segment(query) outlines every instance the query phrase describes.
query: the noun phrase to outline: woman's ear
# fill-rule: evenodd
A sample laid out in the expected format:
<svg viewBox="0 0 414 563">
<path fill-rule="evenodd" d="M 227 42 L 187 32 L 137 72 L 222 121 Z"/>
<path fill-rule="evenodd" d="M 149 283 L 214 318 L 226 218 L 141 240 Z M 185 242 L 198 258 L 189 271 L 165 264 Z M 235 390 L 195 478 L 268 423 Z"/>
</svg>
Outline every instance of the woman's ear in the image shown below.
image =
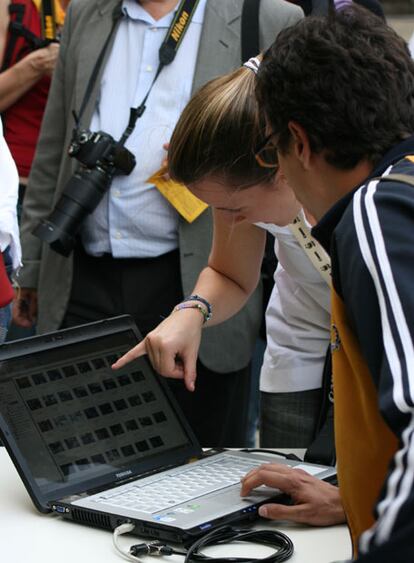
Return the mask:
<svg viewBox="0 0 414 563">
<path fill-rule="evenodd" d="M 291 135 L 291 146 L 290 148 L 293 153 L 300 162 L 304 169 L 308 170 L 310 166 L 311 157 L 312 153 L 308 136 L 304 128 L 298 123 L 294 121 L 290 121 L 288 125 L 289 130 Z"/>
</svg>

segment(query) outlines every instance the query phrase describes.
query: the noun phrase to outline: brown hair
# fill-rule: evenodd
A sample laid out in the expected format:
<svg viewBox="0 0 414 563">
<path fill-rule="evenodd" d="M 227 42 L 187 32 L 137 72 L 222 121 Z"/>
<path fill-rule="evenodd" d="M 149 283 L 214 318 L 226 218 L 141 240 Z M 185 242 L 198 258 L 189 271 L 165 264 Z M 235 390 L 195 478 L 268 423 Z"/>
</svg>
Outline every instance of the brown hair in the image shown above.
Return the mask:
<svg viewBox="0 0 414 563">
<path fill-rule="evenodd" d="M 185 108 L 175 128 L 169 145 L 168 158 L 169 174 L 175 180 L 187 185 L 201 180 L 207 176 L 219 175 L 225 183 L 239 187 L 246 187 L 267 181 L 274 175 L 274 171 L 260 167 L 255 158 L 255 148 L 262 142 L 265 135 L 265 123 L 259 113 L 255 95 L 255 74 L 250 68 L 242 67 L 233 72 L 210 81 L 195 94 Z"/>
</svg>

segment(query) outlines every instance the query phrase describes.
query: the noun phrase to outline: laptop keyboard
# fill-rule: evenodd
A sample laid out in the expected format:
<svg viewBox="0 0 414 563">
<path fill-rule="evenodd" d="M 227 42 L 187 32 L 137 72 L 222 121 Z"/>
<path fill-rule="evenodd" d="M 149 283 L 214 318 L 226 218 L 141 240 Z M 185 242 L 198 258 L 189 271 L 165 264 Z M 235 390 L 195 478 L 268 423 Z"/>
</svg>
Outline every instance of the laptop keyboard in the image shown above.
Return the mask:
<svg viewBox="0 0 414 563">
<path fill-rule="evenodd" d="M 235 457 L 227 456 L 211 463 L 199 464 L 185 469 L 181 472 L 162 477 L 157 481 L 139 485 L 139 481 L 123 487 L 105 492 L 89 499 L 95 502 L 118 507 L 128 508 L 151 514 L 193 500 L 198 497 L 208 494 L 239 483 L 242 476 L 252 469 L 263 463 L 259 461 L 242 459 Z"/>
</svg>

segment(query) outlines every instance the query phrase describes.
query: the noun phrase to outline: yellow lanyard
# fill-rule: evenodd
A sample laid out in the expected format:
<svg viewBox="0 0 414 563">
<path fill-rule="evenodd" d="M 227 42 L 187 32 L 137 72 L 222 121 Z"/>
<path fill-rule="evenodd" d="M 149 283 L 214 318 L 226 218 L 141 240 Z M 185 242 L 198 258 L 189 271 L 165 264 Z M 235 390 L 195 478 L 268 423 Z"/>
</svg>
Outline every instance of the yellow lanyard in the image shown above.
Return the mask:
<svg viewBox="0 0 414 563">
<path fill-rule="evenodd" d="M 57 26 L 62 26 L 64 22 L 65 13 L 61 5 L 59 0 L 53 0 L 54 2 L 54 10 L 55 22 Z M 32 0 L 36 7 L 40 14 L 41 8 L 42 0 Z"/>
</svg>

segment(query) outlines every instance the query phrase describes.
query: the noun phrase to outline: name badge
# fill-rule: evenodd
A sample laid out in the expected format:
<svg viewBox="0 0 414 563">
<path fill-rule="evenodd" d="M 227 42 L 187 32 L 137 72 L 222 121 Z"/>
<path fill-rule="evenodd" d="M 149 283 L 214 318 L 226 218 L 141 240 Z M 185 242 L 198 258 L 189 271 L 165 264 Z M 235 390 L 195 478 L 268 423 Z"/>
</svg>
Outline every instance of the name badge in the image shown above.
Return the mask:
<svg viewBox="0 0 414 563">
<path fill-rule="evenodd" d="M 154 185 L 159 191 L 188 223 L 191 223 L 204 212 L 208 205 L 193 195 L 187 187 L 170 179 L 166 174 L 166 168 L 163 167 L 150 177 L 147 182 Z"/>
</svg>

